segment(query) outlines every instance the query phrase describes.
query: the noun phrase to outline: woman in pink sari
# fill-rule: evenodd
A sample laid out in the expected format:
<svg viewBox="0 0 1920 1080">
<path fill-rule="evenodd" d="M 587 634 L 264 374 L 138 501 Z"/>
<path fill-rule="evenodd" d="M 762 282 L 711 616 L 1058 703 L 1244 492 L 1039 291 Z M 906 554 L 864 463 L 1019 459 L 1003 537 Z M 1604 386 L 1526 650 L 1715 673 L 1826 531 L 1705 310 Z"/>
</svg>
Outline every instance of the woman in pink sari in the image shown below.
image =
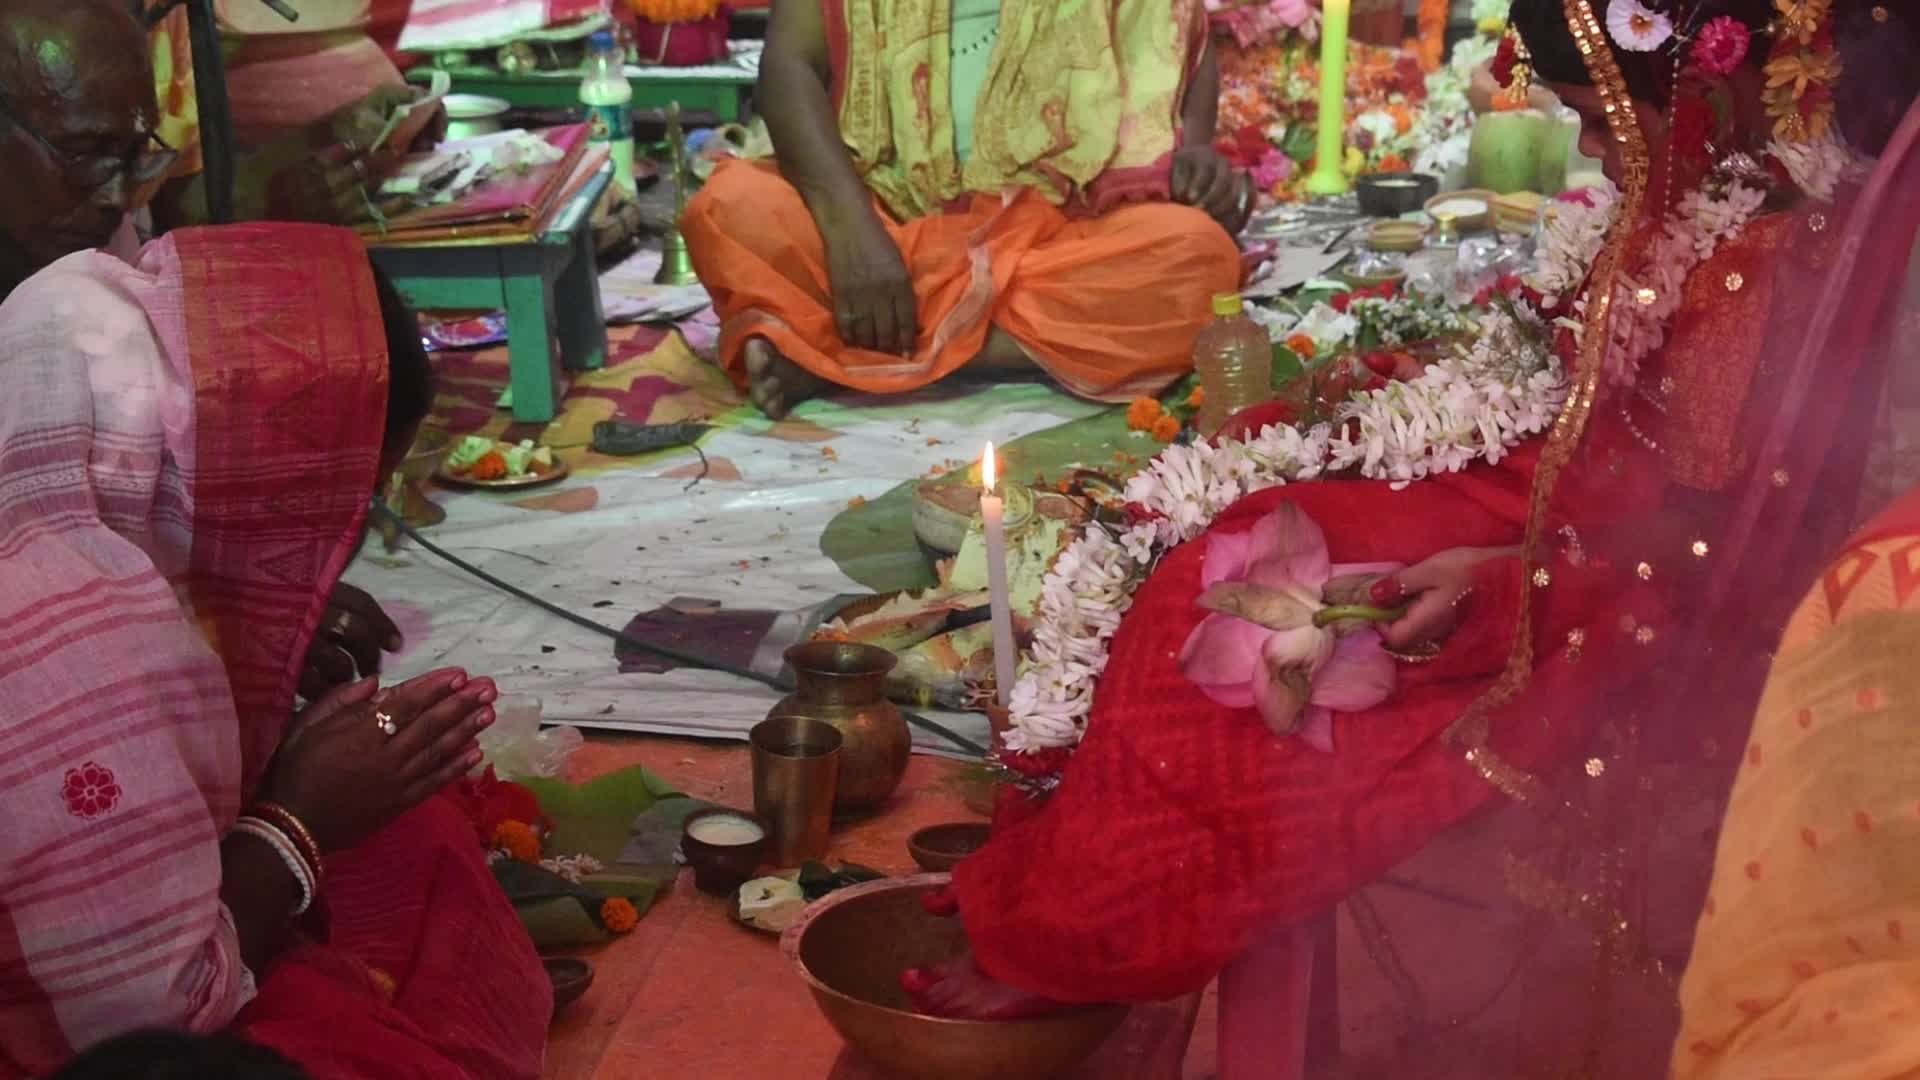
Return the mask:
<svg viewBox="0 0 1920 1080">
<path fill-rule="evenodd" d="M 433 793 L 478 761 L 474 737 L 491 719 L 492 683 L 443 670 L 382 691 L 369 679 L 329 693 L 295 715 L 295 687 L 329 591 L 356 545 L 375 479 L 409 443 L 431 395 L 425 363 L 403 304 L 373 277 L 363 246 L 349 233 L 321 227 L 251 227 L 175 232 L 128 263 L 100 251 L 68 255 L 18 287 L 0 307 L 0 360 L 10 392 L 0 404 L 0 737 L 7 764 L 5 852 L 0 884 L 0 1075 L 44 1075 L 85 1046 L 134 1028 L 232 1029 L 297 1061 L 317 1077 L 534 1077 L 539 1071 L 551 993 L 528 939 L 487 870 L 463 817 Z"/>
</svg>

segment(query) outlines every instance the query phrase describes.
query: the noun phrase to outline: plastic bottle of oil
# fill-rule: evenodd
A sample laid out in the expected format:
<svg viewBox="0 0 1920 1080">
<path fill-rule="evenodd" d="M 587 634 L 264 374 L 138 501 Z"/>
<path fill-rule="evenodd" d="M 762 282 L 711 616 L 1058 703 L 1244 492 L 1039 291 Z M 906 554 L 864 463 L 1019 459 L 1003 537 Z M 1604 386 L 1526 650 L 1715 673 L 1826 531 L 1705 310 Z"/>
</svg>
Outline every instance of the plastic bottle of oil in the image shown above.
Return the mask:
<svg viewBox="0 0 1920 1080">
<path fill-rule="evenodd" d="M 1267 332 L 1244 314 L 1244 302 L 1239 294 L 1216 294 L 1211 302 L 1215 318 L 1197 337 L 1193 352 L 1194 366 L 1200 377 L 1204 396 L 1194 421 L 1198 433 L 1211 437 L 1236 411 L 1268 401 L 1271 396 L 1272 347 Z"/>
</svg>

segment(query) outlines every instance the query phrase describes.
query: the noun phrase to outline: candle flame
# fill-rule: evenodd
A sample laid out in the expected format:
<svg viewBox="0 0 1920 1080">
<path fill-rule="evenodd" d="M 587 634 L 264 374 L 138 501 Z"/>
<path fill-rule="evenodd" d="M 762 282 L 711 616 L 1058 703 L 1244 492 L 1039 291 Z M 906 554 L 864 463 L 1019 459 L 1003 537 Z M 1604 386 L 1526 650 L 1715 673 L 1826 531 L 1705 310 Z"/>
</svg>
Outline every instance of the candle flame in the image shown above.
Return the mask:
<svg viewBox="0 0 1920 1080">
<path fill-rule="evenodd" d="M 981 465 L 984 491 L 990 492 L 994 491 L 996 474 L 995 457 L 991 441 L 986 444 Z"/>
</svg>

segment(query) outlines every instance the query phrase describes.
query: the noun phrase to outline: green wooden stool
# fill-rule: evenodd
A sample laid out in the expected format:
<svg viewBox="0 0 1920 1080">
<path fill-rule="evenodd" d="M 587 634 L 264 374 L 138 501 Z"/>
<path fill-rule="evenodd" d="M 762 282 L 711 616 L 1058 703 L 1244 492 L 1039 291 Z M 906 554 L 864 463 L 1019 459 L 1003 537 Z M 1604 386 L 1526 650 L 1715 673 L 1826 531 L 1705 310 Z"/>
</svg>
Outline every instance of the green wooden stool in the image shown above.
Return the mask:
<svg viewBox="0 0 1920 1080">
<path fill-rule="evenodd" d="M 372 256 L 415 310 L 503 310 L 507 318 L 511 406 L 516 421 L 545 423 L 557 414 L 559 370 L 598 370 L 607 358 L 607 337 L 597 277 L 591 222 L 593 208 L 613 176 L 609 163 L 557 214 L 549 230 L 528 240 L 505 242 L 492 238 L 394 246 L 368 240 Z"/>
<path fill-rule="evenodd" d="M 683 113 L 704 114 L 719 123 L 744 121 L 750 114 L 750 100 L 757 74 L 744 70 L 691 69 L 701 73 L 688 76 L 686 68 L 629 68 L 628 78 L 633 91 L 631 106 L 637 112 L 665 109 L 670 103 L 679 102 Z M 499 98 L 520 109 L 578 109 L 579 72 L 539 72 L 510 76 L 490 71 L 448 69 L 454 92 Z M 409 71 L 408 79 L 422 84 L 430 80 L 436 69 L 422 67 Z"/>
</svg>

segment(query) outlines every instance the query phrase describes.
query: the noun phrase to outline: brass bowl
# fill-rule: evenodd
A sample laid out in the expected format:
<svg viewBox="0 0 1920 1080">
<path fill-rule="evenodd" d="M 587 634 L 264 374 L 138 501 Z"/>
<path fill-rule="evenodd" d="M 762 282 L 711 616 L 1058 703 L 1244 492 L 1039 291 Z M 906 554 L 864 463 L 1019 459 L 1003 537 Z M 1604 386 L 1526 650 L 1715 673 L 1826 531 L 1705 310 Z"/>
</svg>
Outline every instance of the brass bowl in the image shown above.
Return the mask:
<svg viewBox="0 0 1920 1080">
<path fill-rule="evenodd" d="M 916 1080 L 999 1080 L 1010 1076 L 1038 1080 L 1062 1075 L 1089 1059 L 1123 1022 L 1128 1009 L 1115 1005 L 1081 1007 L 1042 1018 L 1013 1021 L 950 1020 L 913 1013 L 899 979 L 905 969 L 931 966 L 962 952 L 966 943 L 959 919 L 932 916 L 921 906 L 920 895 L 949 882 L 946 874 L 878 880 L 836 892 L 813 905 L 783 937 L 783 951 L 806 981 L 827 1020 L 855 1050 L 883 1068 Z"/>
<path fill-rule="evenodd" d="M 962 822 L 927 827 L 916 832 L 908 839 L 907 845 L 911 856 L 918 865 L 930 872 L 948 872 L 963 859 L 984 845 L 989 837 L 990 825 L 983 822 Z"/>
</svg>

